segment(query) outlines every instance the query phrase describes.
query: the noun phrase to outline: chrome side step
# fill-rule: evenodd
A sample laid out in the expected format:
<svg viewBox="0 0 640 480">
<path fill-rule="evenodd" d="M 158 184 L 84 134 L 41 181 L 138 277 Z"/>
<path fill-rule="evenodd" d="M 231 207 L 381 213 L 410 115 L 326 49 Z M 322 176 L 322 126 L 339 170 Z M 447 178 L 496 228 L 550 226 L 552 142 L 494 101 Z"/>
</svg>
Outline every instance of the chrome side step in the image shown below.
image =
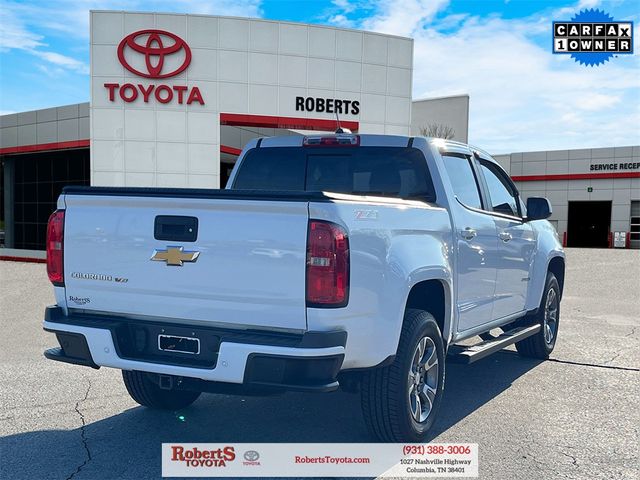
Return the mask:
<svg viewBox="0 0 640 480">
<path fill-rule="evenodd" d="M 469 346 L 452 345 L 449 350 L 449 354 L 447 361 L 454 363 L 469 364 L 486 357 L 506 347 L 522 340 L 539 332 L 541 327 L 538 323 L 537 325 L 525 327 L 519 327 L 508 331 L 494 338 Z"/>
</svg>

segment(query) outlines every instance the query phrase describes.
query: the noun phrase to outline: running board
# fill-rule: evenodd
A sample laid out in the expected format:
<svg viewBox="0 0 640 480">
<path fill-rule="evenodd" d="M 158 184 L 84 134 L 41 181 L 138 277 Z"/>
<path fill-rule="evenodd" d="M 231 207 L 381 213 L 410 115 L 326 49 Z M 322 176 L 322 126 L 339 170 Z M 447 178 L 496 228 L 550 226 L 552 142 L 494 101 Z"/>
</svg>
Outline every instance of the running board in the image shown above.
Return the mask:
<svg viewBox="0 0 640 480">
<path fill-rule="evenodd" d="M 469 364 L 486 357 L 506 347 L 533 335 L 540 331 L 541 326 L 538 324 L 527 327 L 519 327 L 508 331 L 494 338 L 467 347 L 458 345 L 453 345 L 449 350 L 449 357 L 447 360 L 453 363 Z"/>
</svg>

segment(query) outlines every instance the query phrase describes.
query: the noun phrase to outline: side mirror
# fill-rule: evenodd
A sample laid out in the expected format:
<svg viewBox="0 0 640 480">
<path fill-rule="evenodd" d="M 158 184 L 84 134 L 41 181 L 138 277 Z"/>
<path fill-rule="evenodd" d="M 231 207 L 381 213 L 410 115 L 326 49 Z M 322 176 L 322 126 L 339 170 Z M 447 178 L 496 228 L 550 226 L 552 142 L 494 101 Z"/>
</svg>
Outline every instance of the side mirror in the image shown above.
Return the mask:
<svg viewBox="0 0 640 480">
<path fill-rule="evenodd" d="M 551 216 L 552 212 L 552 206 L 547 198 L 539 197 L 529 197 L 526 204 L 527 212 L 526 221 L 539 220 L 546 219 Z"/>
</svg>

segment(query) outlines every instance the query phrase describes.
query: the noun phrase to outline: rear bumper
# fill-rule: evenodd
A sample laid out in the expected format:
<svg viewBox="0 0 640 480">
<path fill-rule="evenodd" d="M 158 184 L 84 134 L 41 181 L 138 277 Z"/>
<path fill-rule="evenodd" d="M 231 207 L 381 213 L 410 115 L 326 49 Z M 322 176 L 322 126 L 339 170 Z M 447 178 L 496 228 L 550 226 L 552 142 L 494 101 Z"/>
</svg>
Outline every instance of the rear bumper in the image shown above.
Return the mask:
<svg viewBox="0 0 640 480">
<path fill-rule="evenodd" d="M 98 368 L 102 366 L 128 370 L 133 370 L 211 382 L 294 390 L 329 391 L 338 387 L 336 377 L 341 368 L 345 352 L 346 332 L 308 332 L 298 335 L 283 333 L 232 330 L 189 326 L 92 315 L 64 315 L 60 307 L 48 307 L 45 312 L 44 330 L 56 333 L 61 348 L 46 350 L 45 356 L 52 360 Z M 184 329 L 200 338 L 203 346 L 202 353 L 197 355 L 173 353 L 166 354 L 153 347 L 159 328 L 171 335 L 182 335 Z"/>
</svg>

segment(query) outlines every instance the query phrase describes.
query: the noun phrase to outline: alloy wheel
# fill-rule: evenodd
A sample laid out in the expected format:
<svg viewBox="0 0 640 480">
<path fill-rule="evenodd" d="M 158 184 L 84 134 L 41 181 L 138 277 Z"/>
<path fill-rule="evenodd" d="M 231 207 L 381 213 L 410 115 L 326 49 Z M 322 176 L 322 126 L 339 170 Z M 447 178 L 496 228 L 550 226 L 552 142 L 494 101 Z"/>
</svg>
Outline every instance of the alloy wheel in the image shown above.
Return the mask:
<svg viewBox="0 0 640 480">
<path fill-rule="evenodd" d="M 544 337 L 546 344 L 551 345 L 556 335 L 558 322 L 558 297 L 555 289 L 551 288 L 548 292 L 545 304 L 544 319 L 543 327 L 544 331 Z"/>
<path fill-rule="evenodd" d="M 418 343 L 414 352 L 408 375 L 408 397 L 412 416 L 415 421 L 419 423 L 424 423 L 428 418 L 433 408 L 438 387 L 439 369 L 436 347 L 434 341 L 429 337 L 425 335 Z"/>
</svg>

